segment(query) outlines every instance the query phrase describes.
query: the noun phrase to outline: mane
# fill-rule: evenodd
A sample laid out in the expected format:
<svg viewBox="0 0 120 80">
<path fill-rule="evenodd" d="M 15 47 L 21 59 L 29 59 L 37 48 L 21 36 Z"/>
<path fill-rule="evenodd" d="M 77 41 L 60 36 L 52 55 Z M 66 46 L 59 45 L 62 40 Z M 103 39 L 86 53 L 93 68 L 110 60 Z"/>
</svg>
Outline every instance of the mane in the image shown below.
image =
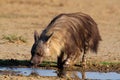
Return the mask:
<svg viewBox="0 0 120 80">
<path fill-rule="evenodd" d="M 101 39 L 97 26 L 96 22 L 89 16 L 86 14 L 84 14 L 80 12 L 77 13 L 65 14 L 66 13 L 62 14 L 61 14 L 55 17 L 46 28 L 44 31 L 45 36 L 46 35 L 51 35 L 49 34 L 53 33 L 53 35 L 49 41 L 50 41 L 51 47 L 53 51 L 57 51 L 59 53 L 62 48 L 63 50 L 66 46 L 68 47 L 69 45 L 69 47 L 74 45 L 75 46 L 79 47 L 79 48 L 82 52 L 85 48 L 87 50 L 91 49 L 90 50 L 97 53 L 97 49 L 98 49 L 99 42 Z"/>
</svg>

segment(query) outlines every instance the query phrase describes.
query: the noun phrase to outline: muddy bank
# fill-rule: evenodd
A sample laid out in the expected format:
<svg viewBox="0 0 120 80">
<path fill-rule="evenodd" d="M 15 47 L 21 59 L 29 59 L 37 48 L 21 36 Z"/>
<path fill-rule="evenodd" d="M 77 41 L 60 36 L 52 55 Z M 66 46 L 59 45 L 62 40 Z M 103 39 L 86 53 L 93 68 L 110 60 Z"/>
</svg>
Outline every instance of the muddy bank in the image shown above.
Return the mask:
<svg viewBox="0 0 120 80">
<path fill-rule="evenodd" d="M 38 77 L 34 76 L 35 77 L 31 76 L 28 77 L 24 76 L 16 76 L 4 75 L 0 75 L 0 79 L 3 80 L 64 80 L 66 79 L 61 79 L 57 77 L 46 77 L 36 76 Z"/>
<path fill-rule="evenodd" d="M 92 71 L 103 72 L 116 72 L 120 73 L 120 63 L 115 63 L 103 62 L 95 63 L 91 62 L 87 62 L 86 69 L 84 70 L 88 71 Z M 27 68 L 28 66 L 30 68 L 31 67 L 30 62 L 29 60 L 23 60 L 9 59 L 4 60 L 0 59 L 0 66 L 5 67 L 18 67 L 16 68 L 20 67 L 19 68 L 23 67 Z M 46 69 L 55 69 L 56 71 L 57 67 L 57 63 L 55 62 L 50 61 L 52 62 L 49 61 L 42 61 L 44 62 L 37 67 L 37 68 Z M 75 64 L 75 65 L 66 69 L 67 70 L 73 71 L 71 70 L 78 71 L 82 71 L 83 69 L 81 64 Z"/>
<path fill-rule="evenodd" d="M 22 68 L 12 67 L 0 67 L 0 78 L 2 74 L 5 77 L 3 78 L 7 78 L 8 75 L 10 78 L 15 77 L 13 78 L 18 77 L 19 79 L 19 77 L 21 78 L 22 76 L 22 79 L 25 78 L 32 80 L 32 78 L 36 79 L 38 78 L 45 79 L 49 79 L 50 77 L 50 80 L 52 79 L 56 80 L 57 79 L 62 80 L 60 79 L 67 80 L 65 79 L 70 80 L 89 80 L 98 79 L 96 80 L 100 79 L 98 80 L 107 79 L 120 79 L 120 73 L 111 71 L 109 72 L 108 68 L 105 72 L 101 69 L 99 73 L 99 71 L 85 70 L 81 68 L 75 69 L 75 66 L 72 70 L 72 67 L 70 70 L 70 68 L 65 70 L 62 74 L 62 76 L 61 73 L 62 72 L 56 69 L 55 71 L 55 68 L 51 67 L 49 69 L 44 66 L 44 70 L 42 67 L 34 68 L 24 68 L 20 67 Z M 60 74 L 61 76 L 60 78 Z"/>
</svg>

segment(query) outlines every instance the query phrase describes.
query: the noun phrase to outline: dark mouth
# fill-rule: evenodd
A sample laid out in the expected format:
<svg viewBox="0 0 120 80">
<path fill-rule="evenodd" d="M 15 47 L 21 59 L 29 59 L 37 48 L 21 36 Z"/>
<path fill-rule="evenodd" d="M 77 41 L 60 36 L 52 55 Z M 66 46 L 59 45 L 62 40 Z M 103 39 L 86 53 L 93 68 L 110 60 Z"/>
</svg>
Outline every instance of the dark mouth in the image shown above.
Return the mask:
<svg viewBox="0 0 120 80">
<path fill-rule="evenodd" d="M 37 68 L 39 65 L 40 64 L 34 63 L 30 63 L 30 67 L 35 68 Z"/>
<path fill-rule="evenodd" d="M 38 64 L 32 64 L 31 66 L 32 68 L 36 68 L 40 65 Z"/>
</svg>

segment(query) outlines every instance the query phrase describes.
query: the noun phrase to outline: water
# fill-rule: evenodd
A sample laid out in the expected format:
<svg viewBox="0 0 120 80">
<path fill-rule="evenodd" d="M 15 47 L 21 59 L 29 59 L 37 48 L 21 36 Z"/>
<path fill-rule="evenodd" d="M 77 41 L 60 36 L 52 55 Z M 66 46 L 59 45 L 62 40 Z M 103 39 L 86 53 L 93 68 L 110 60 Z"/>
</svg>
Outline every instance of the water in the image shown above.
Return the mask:
<svg viewBox="0 0 120 80">
<path fill-rule="evenodd" d="M 0 74 L 3 75 L 6 70 L 8 72 L 5 74 L 9 73 L 7 74 L 15 73 L 17 75 L 21 75 L 28 76 L 32 74 L 33 73 L 34 73 L 41 76 L 57 76 L 57 73 L 56 72 L 58 71 L 54 70 L 46 70 L 34 68 L 35 69 L 31 68 L 14 68 L 4 67 L 0 67 Z M 73 76 L 74 73 L 76 73 L 76 75 L 80 78 L 84 77 L 83 76 L 84 73 L 85 78 L 88 79 L 100 79 L 104 80 L 109 79 L 120 80 L 120 73 L 112 72 L 105 73 L 97 72 L 86 72 L 82 73 L 77 71 L 71 71 Z"/>
<path fill-rule="evenodd" d="M 45 70 L 41 69 L 27 68 L 14 68 L 4 67 L 0 67 L 0 71 L 11 71 L 9 72 L 14 71 L 12 72 L 17 74 L 16 75 L 20 74 L 23 75 L 28 76 L 32 74 L 32 73 L 36 73 L 37 75 L 44 76 L 56 76 L 58 75 L 54 72 L 57 70 Z M 0 74 L 4 74 L 4 72 L 0 73 Z"/>
<path fill-rule="evenodd" d="M 120 80 L 120 74 L 119 74 L 115 72 L 102 73 L 98 72 L 85 72 L 86 78 L 91 79 L 99 79 L 104 80 L 108 79 L 113 80 Z M 78 75 L 81 79 L 82 75 L 80 72 L 79 73 L 78 71 Z"/>
</svg>

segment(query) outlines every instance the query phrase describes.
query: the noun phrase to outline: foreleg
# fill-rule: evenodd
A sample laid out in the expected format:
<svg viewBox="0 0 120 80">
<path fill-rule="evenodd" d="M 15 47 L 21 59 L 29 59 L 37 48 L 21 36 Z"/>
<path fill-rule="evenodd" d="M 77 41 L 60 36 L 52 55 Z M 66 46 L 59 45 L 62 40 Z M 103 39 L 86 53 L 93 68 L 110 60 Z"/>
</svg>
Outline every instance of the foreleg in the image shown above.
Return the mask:
<svg viewBox="0 0 120 80">
<path fill-rule="evenodd" d="M 73 48 L 71 52 L 69 52 L 69 54 L 67 56 L 66 60 L 64 62 L 64 67 L 73 66 L 77 61 L 80 57 L 81 53 L 79 49 L 80 48 L 75 47 L 77 48 Z"/>
<path fill-rule="evenodd" d="M 64 52 L 61 52 L 60 56 L 58 56 L 57 61 L 57 65 L 59 69 L 63 68 L 63 64 Z"/>
</svg>

